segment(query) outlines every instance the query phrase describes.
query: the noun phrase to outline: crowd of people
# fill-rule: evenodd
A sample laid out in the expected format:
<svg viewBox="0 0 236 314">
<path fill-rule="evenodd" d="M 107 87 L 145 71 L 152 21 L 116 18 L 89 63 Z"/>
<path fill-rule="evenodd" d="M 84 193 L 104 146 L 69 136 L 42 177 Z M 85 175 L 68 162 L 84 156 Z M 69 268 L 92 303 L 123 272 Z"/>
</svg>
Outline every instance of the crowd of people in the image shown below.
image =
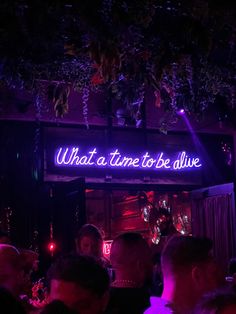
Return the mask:
<svg viewBox="0 0 236 314">
<path fill-rule="evenodd" d="M 90 223 L 82 227 L 78 232 L 75 239 L 75 252 L 60 256 L 52 263 L 45 276 L 44 282 L 37 282 L 39 288 L 35 293 L 33 288 L 34 280 L 33 274 L 38 266 L 38 254 L 32 251 L 19 249 L 12 245 L 6 234 L 0 232 L 0 313 L 13 314 L 123 314 L 229 314 L 236 313 L 236 291 L 235 287 L 236 269 L 236 260 L 232 259 L 229 264 L 229 271 L 227 275 L 220 268 L 212 253 L 212 243 L 210 239 L 191 236 L 175 235 L 170 238 L 160 254 L 153 255 L 150 247 L 141 234 L 134 232 L 126 232 L 119 235 L 113 240 L 109 260 L 103 256 L 103 238 L 98 228 Z M 34 302 L 37 298 L 40 302 Z"/>
</svg>

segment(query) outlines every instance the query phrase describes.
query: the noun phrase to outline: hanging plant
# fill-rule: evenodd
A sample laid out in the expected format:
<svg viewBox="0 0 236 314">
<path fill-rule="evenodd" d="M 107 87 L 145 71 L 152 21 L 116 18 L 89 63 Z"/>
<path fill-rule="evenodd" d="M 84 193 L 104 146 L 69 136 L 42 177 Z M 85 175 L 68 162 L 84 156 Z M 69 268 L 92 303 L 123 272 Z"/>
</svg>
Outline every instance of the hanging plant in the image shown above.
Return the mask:
<svg viewBox="0 0 236 314">
<path fill-rule="evenodd" d="M 83 88 L 82 95 L 83 114 L 84 118 L 84 122 L 87 129 L 89 129 L 88 114 L 88 103 L 89 99 L 90 91 L 88 86 L 87 86 Z"/>
<path fill-rule="evenodd" d="M 156 108 L 162 107 L 167 111 L 174 113 L 181 106 L 196 119 L 214 103 L 216 95 L 224 96 L 230 109 L 235 108 L 235 73 L 236 69 L 235 38 L 236 31 L 235 8 L 228 3 L 224 6 L 212 1 L 159 1 L 151 0 L 125 1 L 113 0 L 74 2 L 69 5 L 62 2 L 53 2 L 27 1 L 23 4 L 16 0 L 10 1 L 2 0 L 0 4 L 0 83 L 10 87 L 33 91 L 37 80 L 60 82 L 55 90 L 54 107 L 56 117 L 63 117 L 68 111 L 68 97 L 71 89 L 83 93 L 84 118 L 88 126 L 86 102 L 88 91 L 107 91 L 107 86 L 111 86 L 113 98 L 121 100 L 135 125 L 141 126 L 140 105 L 133 107 L 138 109 L 133 110 L 131 106 L 141 99 L 139 87 L 144 85 L 144 90 L 153 88 Z M 166 124 L 171 124 L 170 119 Z"/>
<path fill-rule="evenodd" d="M 63 117 L 68 111 L 68 99 L 70 92 L 70 87 L 67 85 L 63 84 L 59 84 L 55 86 L 54 91 L 53 100 L 54 108 L 56 115 L 56 117 Z"/>
</svg>

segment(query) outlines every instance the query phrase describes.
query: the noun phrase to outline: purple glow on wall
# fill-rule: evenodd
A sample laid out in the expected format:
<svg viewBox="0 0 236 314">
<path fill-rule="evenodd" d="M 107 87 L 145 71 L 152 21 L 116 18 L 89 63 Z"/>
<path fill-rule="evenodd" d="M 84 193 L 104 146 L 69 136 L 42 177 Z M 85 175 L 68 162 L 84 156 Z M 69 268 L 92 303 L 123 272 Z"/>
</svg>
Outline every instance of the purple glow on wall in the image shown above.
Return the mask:
<svg viewBox="0 0 236 314">
<path fill-rule="evenodd" d="M 105 155 L 100 154 L 98 148 L 94 148 L 85 153 L 81 151 L 80 147 L 59 147 L 55 153 L 55 165 L 62 167 L 69 167 L 73 166 L 80 167 L 90 167 L 103 168 L 107 167 L 121 169 L 135 169 L 172 170 L 176 171 L 177 170 L 199 168 L 202 166 L 201 162 L 199 157 L 193 156 L 184 151 L 182 151 L 172 156 L 168 156 L 163 152 L 159 152 L 156 154 L 151 155 L 149 152 L 145 152 L 142 156 L 137 154 L 132 156 L 126 156 L 125 154 L 121 153 L 119 149 L 115 149 L 109 153 Z"/>
</svg>

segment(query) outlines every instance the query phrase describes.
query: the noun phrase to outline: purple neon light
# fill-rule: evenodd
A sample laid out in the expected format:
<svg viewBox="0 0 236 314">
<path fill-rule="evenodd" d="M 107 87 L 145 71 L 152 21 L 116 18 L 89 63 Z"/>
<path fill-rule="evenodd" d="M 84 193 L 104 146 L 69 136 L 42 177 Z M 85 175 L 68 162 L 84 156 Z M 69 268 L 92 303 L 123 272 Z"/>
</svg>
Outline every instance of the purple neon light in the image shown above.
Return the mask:
<svg viewBox="0 0 236 314">
<path fill-rule="evenodd" d="M 180 115 L 184 115 L 185 114 L 185 110 L 182 108 L 180 109 L 176 112 Z"/>
<path fill-rule="evenodd" d="M 56 150 L 55 157 L 55 162 L 56 166 L 61 166 L 65 167 L 72 166 L 79 166 L 88 167 L 90 166 L 102 168 L 107 167 L 129 169 L 159 169 L 178 170 L 185 169 L 200 168 L 202 165 L 198 157 L 191 157 L 184 151 L 182 151 L 176 156 L 168 159 L 163 151 L 153 156 L 148 152 L 140 156 L 133 156 L 133 157 L 124 155 L 118 150 L 120 149 L 115 149 L 105 156 L 104 155 L 100 155 L 98 149 L 94 148 L 86 153 L 87 154 L 82 153 L 79 147 L 61 147 Z"/>
</svg>

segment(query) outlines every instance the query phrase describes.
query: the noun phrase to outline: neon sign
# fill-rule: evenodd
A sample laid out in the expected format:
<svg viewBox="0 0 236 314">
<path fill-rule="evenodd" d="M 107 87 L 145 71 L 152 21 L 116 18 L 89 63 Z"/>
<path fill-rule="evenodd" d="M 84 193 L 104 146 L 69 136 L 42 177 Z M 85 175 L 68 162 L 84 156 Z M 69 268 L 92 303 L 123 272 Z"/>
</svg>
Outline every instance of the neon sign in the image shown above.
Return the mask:
<svg viewBox="0 0 236 314">
<path fill-rule="evenodd" d="M 103 255 L 108 258 L 109 258 L 110 254 L 111 247 L 112 243 L 112 240 L 106 240 L 108 241 L 104 241 L 103 244 Z"/>
<path fill-rule="evenodd" d="M 107 167 L 121 169 L 137 169 L 170 170 L 195 169 L 200 168 L 202 164 L 199 157 L 193 156 L 184 151 L 179 152 L 173 156 L 167 156 L 167 154 L 163 152 L 159 152 L 153 155 L 147 151 L 142 155 L 128 156 L 121 153 L 119 149 L 115 149 L 106 155 L 100 154 L 98 149 L 94 148 L 90 150 L 86 153 L 83 153 L 79 147 L 59 147 L 55 153 L 55 165 L 59 167 L 87 167 L 105 168 Z"/>
</svg>

